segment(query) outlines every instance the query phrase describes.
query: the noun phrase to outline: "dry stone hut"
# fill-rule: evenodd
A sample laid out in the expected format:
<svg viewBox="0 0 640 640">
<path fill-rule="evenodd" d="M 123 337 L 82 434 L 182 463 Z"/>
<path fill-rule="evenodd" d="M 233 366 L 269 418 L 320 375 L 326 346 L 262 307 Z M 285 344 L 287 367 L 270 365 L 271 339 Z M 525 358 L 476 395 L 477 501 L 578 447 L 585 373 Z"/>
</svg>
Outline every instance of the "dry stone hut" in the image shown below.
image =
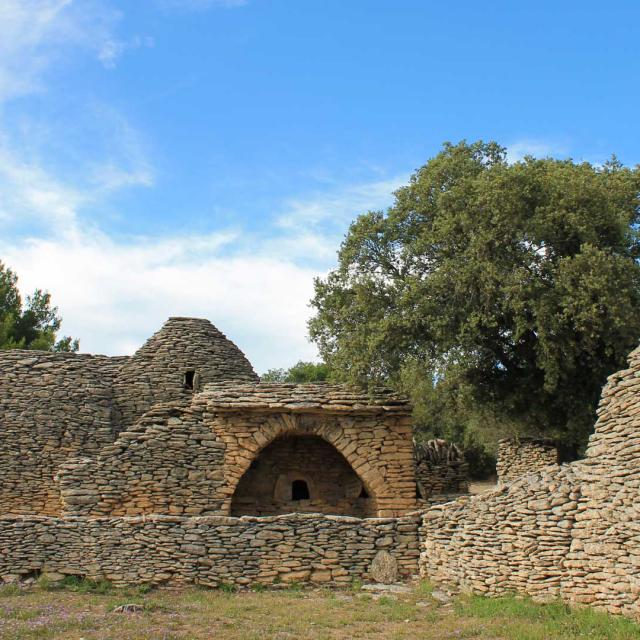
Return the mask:
<svg viewBox="0 0 640 640">
<path fill-rule="evenodd" d="M 154 514 L 193 516 L 264 515 L 305 512 L 360 516 L 399 516 L 416 507 L 415 476 L 408 402 L 385 389 L 371 395 L 345 386 L 322 384 L 261 384 L 243 353 L 207 320 L 172 318 L 131 357 L 114 358 L 78 354 L 13 351 L 0 352 L 0 513 L 57 516 L 136 516 Z"/>
</svg>

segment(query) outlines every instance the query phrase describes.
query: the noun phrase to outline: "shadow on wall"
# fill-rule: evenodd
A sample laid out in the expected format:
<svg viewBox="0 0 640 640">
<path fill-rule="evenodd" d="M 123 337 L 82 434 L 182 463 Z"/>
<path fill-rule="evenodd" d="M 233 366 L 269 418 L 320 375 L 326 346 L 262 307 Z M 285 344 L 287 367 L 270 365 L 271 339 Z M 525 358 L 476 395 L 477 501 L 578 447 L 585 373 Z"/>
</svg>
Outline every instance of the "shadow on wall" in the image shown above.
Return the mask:
<svg viewBox="0 0 640 640">
<path fill-rule="evenodd" d="M 277 438 L 263 449 L 254 460 L 239 482 L 232 501 L 231 515 L 273 515 L 296 512 L 310 512 L 368 517 L 375 517 L 377 510 L 375 499 L 343 456 L 329 443 L 317 436 L 301 435 L 286 435 Z"/>
</svg>

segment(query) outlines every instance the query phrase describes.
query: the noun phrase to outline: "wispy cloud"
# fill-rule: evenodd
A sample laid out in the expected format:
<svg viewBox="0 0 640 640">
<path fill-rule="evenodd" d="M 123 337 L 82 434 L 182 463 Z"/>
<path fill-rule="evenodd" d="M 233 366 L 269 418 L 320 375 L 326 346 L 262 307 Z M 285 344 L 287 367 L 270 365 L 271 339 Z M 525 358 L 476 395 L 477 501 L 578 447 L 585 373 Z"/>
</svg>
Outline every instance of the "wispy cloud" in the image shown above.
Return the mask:
<svg viewBox="0 0 640 640">
<path fill-rule="evenodd" d="M 70 0 L 1 0 L 0 5 L 0 102 L 25 94 L 44 90 L 43 74 L 71 49 L 79 48 L 99 53 L 112 38 L 112 32 L 120 17 L 120 13 L 97 0 L 86 0 L 81 3 L 74 3 Z"/>
<path fill-rule="evenodd" d="M 284 203 L 284 211 L 278 218 L 277 222 L 278 226 L 289 229 L 302 228 L 309 229 L 333 223 L 337 223 L 342 226 L 357 215 L 371 209 L 378 209 L 387 207 L 390 203 L 394 191 L 407 182 L 409 175 L 400 175 L 392 178 L 340 187 L 331 191 L 308 195 L 302 198 L 291 198 Z"/>
<path fill-rule="evenodd" d="M 0 238 L 0 256 L 21 275 L 20 286 L 26 292 L 36 287 L 48 288 L 64 315 L 64 332 L 81 337 L 82 350 L 115 354 L 130 353 L 170 315 L 208 316 L 242 346 L 259 371 L 275 366 L 288 366 L 298 359 L 315 359 L 318 353 L 306 338 L 306 323 L 311 313 L 308 303 L 313 294 L 312 279 L 324 273 L 333 260 L 337 246 L 336 231 L 344 232 L 351 218 L 361 211 L 389 204 L 395 182 L 363 184 L 296 199 L 297 225 L 276 226 L 260 236 L 245 229 L 221 229 L 205 234 L 194 234 L 172 237 L 134 237 L 117 240 L 82 219 L 81 210 L 93 202 L 83 190 L 56 182 L 41 167 L 22 167 L 10 186 L 0 183 L 0 195 L 13 194 L 2 213 L 14 217 L 24 215 L 39 217 L 38 232 L 19 238 Z M 320 227 L 301 231 L 304 212 L 310 213 L 314 226 L 322 217 L 319 212 L 343 222 L 324 232 Z"/>
<path fill-rule="evenodd" d="M 525 139 L 517 140 L 507 145 L 507 160 L 510 162 L 518 162 L 528 156 L 539 158 L 554 156 L 565 156 L 568 152 L 568 145 L 564 143 L 554 141 L 526 138 Z"/>
<path fill-rule="evenodd" d="M 126 51 L 144 48 L 152 48 L 156 45 L 153 38 L 149 36 L 141 36 L 137 35 L 127 40 L 109 39 L 102 43 L 98 53 L 98 58 L 105 68 L 112 69 L 116 67 L 119 60 Z"/>
<path fill-rule="evenodd" d="M 125 238 L 110 236 L 93 213 L 115 193 L 131 187 L 153 187 L 158 179 L 143 135 L 113 106 L 84 104 L 89 123 L 73 124 L 91 130 L 91 153 L 79 156 L 71 171 L 62 170 L 47 151 L 52 133 L 46 123 L 27 122 L 20 134 L 10 121 L 0 119 L 0 217 L 4 232 L 0 237 L 0 258 L 18 272 L 23 293 L 38 287 L 49 289 L 64 318 L 63 332 L 80 337 L 82 350 L 113 354 L 130 353 L 170 315 L 206 316 L 237 341 L 260 371 L 316 357 L 316 349 L 305 338 L 314 276 L 322 275 L 333 262 L 340 238 L 356 214 L 390 205 L 393 191 L 406 180 L 406 175 L 340 186 L 330 182 L 325 188 L 286 199 L 274 212 L 271 226 L 259 234 L 244 228 L 224 228 L 173 237 L 138 236 Z M 105 3 L 92 0 L 75 4 L 68 0 L 0 0 L 0 103 L 47 89 L 47 72 L 72 54 L 90 56 L 111 69 L 125 52 L 153 44 L 144 38 L 122 39 L 116 32 L 120 16 Z M 193 10 L 245 4 L 239 1 L 169 1 L 165 6 Z"/>
</svg>

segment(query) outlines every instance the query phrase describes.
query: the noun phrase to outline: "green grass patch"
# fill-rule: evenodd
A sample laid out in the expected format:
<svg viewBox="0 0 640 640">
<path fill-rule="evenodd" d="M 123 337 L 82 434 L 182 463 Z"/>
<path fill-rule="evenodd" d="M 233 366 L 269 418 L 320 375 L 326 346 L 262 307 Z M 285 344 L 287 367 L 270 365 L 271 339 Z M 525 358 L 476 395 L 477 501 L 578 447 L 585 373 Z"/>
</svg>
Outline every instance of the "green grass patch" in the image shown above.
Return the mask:
<svg viewBox="0 0 640 640">
<path fill-rule="evenodd" d="M 640 626 L 631 620 L 586 608 L 572 608 L 561 602 L 537 603 L 530 599 L 513 596 L 494 598 L 474 596 L 459 599 L 456 606 L 457 614 L 466 617 L 488 620 L 494 623 L 502 621 L 505 637 L 519 640 L 534 640 L 586 638 L 596 640 L 640 640 Z"/>
</svg>

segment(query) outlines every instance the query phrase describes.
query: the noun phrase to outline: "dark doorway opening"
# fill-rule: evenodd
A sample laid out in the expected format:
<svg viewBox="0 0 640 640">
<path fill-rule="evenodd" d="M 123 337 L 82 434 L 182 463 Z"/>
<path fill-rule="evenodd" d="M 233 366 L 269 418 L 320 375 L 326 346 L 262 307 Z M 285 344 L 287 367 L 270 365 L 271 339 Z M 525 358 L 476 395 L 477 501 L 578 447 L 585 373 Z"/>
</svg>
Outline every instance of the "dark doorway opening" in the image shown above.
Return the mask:
<svg viewBox="0 0 640 640">
<path fill-rule="evenodd" d="M 308 486 L 306 481 L 302 480 L 294 480 L 292 483 L 292 491 L 291 493 L 293 501 L 306 500 L 310 499 L 310 495 Z"/>
</svg>

